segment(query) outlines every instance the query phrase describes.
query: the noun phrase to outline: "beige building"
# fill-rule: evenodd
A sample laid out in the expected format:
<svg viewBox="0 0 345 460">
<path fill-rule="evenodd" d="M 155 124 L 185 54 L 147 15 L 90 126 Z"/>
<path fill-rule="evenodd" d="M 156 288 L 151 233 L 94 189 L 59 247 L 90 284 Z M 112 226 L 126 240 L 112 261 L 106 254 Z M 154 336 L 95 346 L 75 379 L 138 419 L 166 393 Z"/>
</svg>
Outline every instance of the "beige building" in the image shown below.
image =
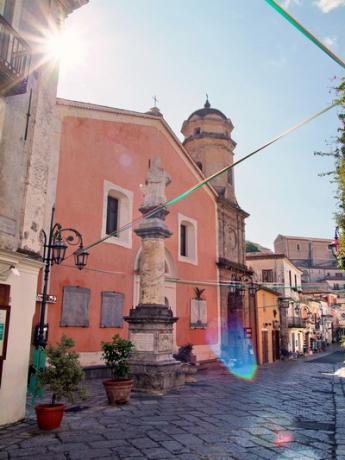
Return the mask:
<svg viewBox="0 0 345 460">
<path fill-rule="evenodd" d="M 268 288 L 262 287 L 257 291 L 256 296 L 257 313 L 256 317 L 257 329 L 257 360 L 259 364 L 271 363 L 279 359 L 280 359 L 280 326 L 278 292 Z"/>
<path fill-rule="evenodd" d="M 0 157 L 0 348 L 0 425 L 18 420 L 24 416 L 27 378 L 30 348 L 32 319 L 35 306 L 38 274 L 41 266 L 40 258 L 41 246 L 39 235 L 41 229 L 47 227 L 55 194 L 59 139 L 59 127 L 55 113 L 55 104 L 57 85 L 57 66 L 44 53 L 44 37 L 58 31 L 67 15 L 88 2 L 87 0 L 0 0 Z"/>
<path fill-rule="evenodd" d="M 302 270 L 295 266 L 293 262 L 283 254 L 257 253 L 247 253 L 246 258 L 248 267 L 255 272 L 255 281 L 265 287 L 276 291 L 280 296 L 279 308 L 280 318 L 281 352 L 284 355 L 296 348 L 296 343 L 295 336 L 297 340 L 298 349 L 303 350 L 303 341 L 300 336 L 300 332 L 305 326 L 305 322 L 301 320 L 299 306 L 300 301 L 301 281 Z"/>
<path fill-rule="evenodd" d="M 251 327 L 255 330 L 254 317 L 254 301 L 250 297 L 248 289 L 240 290 L 241 284 L 250 281 L 251 273 L 245 265 L 245 219 L 249 216 L 239 205 L 236 198 L 234 172 L 231 168 L 229 171 L 212 180 L 211 184 L 217 191 L 218 237 L 218 256 L 219 282 L 224 285 L 220 288 L 221 308 L 221 337 L 222 347 L 240 347 L 246 342 L 245 337 L 241 337 L 241 344 L 231 344 L 237 334 L 231 334 L 230 322 L 240 322 L 244 327 Z M 183 144 L 186 149 L 206 177 L 213 174 L 234 162 L 234 151 L 236 144 L 231 135 L 234 127 L 230 119 L 220 111 L 212 107 L 207 99 L 204 107 L 192 113 L 184 123 L 181 130 L 185 138 Z M 229 288 L 223 284 L 232 282 L 238 283 L 232 293 Z"/>
<path fill-rule="evenodd" d="M 336 265 L 336 260 L 328 246 L 333 241 L 329 239 L 293 236 L 278 235 L 274 242 L 274 246 L 275 252 L 286 255 L 298 267 L 303 271 L 302 281 L 305 288 L 311 289 L 321 287 L 318 284 L 323 282 L 327 277 L 334 277 L 342 274 Z"/>
</svg>

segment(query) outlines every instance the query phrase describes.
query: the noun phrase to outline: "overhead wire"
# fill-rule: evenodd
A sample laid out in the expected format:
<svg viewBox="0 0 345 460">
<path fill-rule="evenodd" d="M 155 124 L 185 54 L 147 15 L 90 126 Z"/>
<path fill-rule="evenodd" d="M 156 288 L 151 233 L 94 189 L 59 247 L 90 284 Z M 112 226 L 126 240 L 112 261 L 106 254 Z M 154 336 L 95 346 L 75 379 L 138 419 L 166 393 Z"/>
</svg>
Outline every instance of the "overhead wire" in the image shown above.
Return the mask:
<svg viewBox="0 0 345 460">
<path fill-rule="evenodd" d="M 289 11 L 282 6 L 275 0 L 264 0 L 280 14 L 298 30 L 306 37 L 317 46 L 333 60 L 338 64 L 345 70 L 345 61 L 328 48 L 327 46 L 303 25 L 295 18 L 292 15 Z"/>
<path fill-rule="evenodd" d="M 165 202 L 139 217 L 126 224 L 115 231 L 108 234 L 83 248 L 81 252 L 85 252 L 112 237 L 117 236 L 121 233 L 131 228 L 135 224 L 143 221 L 143 220 L 153 216 L 158 212 L 171 206 L 188 196 L 210 182 L 212 180 L 243 162 L 271 145 L 279 140 L 323 114 L 335 107 L 339 102 L 333 102 L 333 103 L 312 115 L 307 117 L 302 120 L 265 143 L 258 148 L 236 161 L 232 164 L 225 167 L 204 179 L 199 182 L 195 185 L 180 194 L 174 198 Z M 68 256 L 67 259 L 72 256 Z"/>
</svg>

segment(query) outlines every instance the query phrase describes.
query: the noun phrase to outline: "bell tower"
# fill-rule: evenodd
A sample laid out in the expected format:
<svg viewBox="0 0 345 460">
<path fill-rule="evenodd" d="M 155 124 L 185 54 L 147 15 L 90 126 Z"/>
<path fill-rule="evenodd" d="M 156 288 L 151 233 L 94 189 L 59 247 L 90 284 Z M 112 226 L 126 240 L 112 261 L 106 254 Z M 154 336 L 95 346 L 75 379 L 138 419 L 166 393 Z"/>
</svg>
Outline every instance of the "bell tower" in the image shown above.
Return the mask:
<svg viewBox="0 0 345 460">
<path fill-rule="evenodd" d="M 231 121 L 220 111 L 212 107 L 207 97 L 203 108 L 195 111 L 189 117 L 183 124 L 181 131 L 185 137 L 183 144 L 203 173 L 207 177 L 218 171 L 228 165 L 233 163 L 234 151 L 236 143 L 231 137 L 231 133 L 234 127 Z M 234 184 L 234 174 L 232 169 L 214 179 L 211 183 L 220 196 L 236 204 Z"/>
</svg>

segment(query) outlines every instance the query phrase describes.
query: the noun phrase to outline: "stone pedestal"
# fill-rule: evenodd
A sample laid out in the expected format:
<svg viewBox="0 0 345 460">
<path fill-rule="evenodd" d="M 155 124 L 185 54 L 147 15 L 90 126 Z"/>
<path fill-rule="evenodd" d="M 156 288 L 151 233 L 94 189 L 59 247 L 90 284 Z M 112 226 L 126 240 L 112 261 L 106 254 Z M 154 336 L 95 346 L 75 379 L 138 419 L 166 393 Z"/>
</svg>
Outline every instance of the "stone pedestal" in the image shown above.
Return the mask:
<svg viewBox="0 0 345 460">
<path fill-rule="evenodd" d="M 184 384 L 184 375 L 180 363 L 173 358 L 173 325 L 177 320 L 169 307 L 164 304 L 165 252 L 164 240 L 172 235 L 164 221 L 168 211 L 161 205 L 166 201 L 165 187 L 171 180 L 160 166 L 159 157 L 152 161 L 146 179 L 144 190 L 144 201 L 140 209 L 144 217 L 135 232 L 141 238 L 142 248 L 140 259 L 140 286 L 139 305 L 130 310 L 129 316 L 125 318 L 129 325 L 129 338 L 135 346 L 135 353 L 130 362 L 131 372 L 133 376 L 136 389 L 152 393 L 163 394 Z"/>
<path fill-rule="evenodd" d="M 129 325 L 129 339 L 135 344 L 135 354 L 130 363 L 131 369 L 135 383 L 135 388 L 144 391 L 152 393 L 163 394 L 172 389 L 176 389 L 184 384 L 184 373 L 182 370 L 181 363 L 177 361 L 172 357 L 173 349 L 173 325 L 177 319 L 165 305 L 138 305 L 135 309 L 131 309 L 129 316 L 125 318 Z"/>
</svg>

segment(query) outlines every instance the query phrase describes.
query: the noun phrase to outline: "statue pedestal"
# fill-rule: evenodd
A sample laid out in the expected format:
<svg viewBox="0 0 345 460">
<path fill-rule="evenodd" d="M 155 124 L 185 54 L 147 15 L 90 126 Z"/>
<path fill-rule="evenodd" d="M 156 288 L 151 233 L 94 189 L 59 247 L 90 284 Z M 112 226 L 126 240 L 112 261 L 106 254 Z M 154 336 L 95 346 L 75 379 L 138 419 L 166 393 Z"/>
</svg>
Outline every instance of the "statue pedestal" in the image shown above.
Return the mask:
<svg viewBox="0 0 345 460">
<path fill-rule="evenodd" d="M 172 357 L 173 349 L 173 325 L 177 320 L 173 315 L 172 311 L 164 305 L 148 304 L 140 304 L 134 309 L 130 309 L 129 316 L 124 319 L 129 323 L 129 339 L 135 344 L 135 355 L 130 361 L 130 366 L 134 381 L 134 385 L 136 389 L 150 393 L 163 394 L 173 389 L 179 388 L 185 383 L 185 379 L 181 364 Z"/>
</svg>

